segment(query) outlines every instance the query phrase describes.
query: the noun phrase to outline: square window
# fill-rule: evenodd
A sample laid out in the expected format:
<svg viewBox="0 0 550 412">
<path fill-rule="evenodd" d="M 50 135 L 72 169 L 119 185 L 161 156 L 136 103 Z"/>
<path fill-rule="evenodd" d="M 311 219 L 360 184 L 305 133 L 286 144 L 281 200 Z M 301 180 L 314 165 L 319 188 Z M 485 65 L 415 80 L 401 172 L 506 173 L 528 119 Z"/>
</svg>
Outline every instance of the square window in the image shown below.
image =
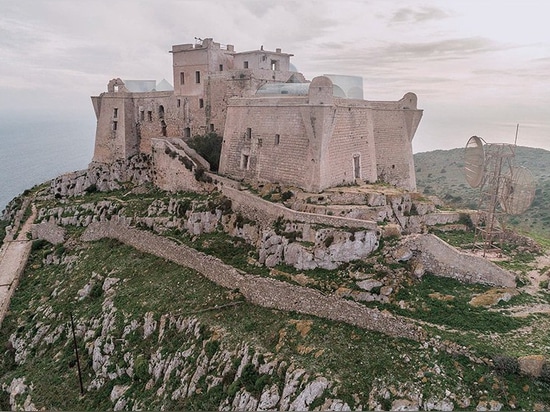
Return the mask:
<svg viewBox="0 0 550 412">
<path fill-rule="evenodd" d="M 249 68 L 249 64 L 248 61 L 244 61 L 244 68 L 247 69 Z"/>
</svg>

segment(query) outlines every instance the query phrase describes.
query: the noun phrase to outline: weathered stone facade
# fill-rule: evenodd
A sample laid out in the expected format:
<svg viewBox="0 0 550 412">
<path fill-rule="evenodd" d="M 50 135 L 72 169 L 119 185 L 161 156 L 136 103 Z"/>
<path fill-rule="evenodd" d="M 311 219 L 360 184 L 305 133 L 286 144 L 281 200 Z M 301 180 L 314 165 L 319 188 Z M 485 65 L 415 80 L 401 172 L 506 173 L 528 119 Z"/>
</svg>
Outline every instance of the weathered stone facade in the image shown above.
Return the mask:
<svg viewBox="0 0 550 412">
<path fill-rule="evenodd" d="M 336 83 L 341 76 L 320 76 L 307 83 L 303 75 L 295 71 L 290 63 L 291 54 L 262 50 L 235 52 L 234 46 L 217 44 L 210 38 L 194 44 L 173 45 L 171 52 L 173 56 L 173 91 L 156 85 L 151 81 L 135 81 L 111 80 L 106 92 L 92 98 L 98 121 L 93 162 L 103 164 L 123 161 L 137 154 L 152 154 L 155 139 L 186 138 L 211 132 L 224 135 L 219 172 L 233 178 L 289 184 L 310 191 L 320 191 L 326 188 L 346 184 L 381 181 L 409 190 L 416 190 L 411 142 L 422 115 L 422 110 L 417 109 L 417 96 L 408 92 L 400 101 L 380 102 L 362 100 L 362 93 L 346 91 Z"/>
</svg>

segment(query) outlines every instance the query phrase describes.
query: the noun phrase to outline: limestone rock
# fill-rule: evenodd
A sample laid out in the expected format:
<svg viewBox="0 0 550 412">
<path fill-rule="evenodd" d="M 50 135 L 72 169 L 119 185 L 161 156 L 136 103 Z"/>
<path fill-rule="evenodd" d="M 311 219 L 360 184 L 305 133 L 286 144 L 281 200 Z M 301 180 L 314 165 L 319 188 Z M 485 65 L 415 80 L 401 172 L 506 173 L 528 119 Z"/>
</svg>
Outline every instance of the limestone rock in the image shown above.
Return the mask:
<svg viewBox="0 0 550 412">
<path fill-rule="evenodd" d="M 375 288 L 379 288 L 379 287 L 383 286 L 383 283 L 379 281 L 372 279 L 367 279 L 356 283 L 358 287 L 366 291 L 370 291 Z"/>
<path fill-rule="evenodd" d="M 404 262 L 410 260 L 413 256 L 413 252 L 407 247 L 402 246 L 397 248 L 392 252 L 392 256 L 395 260 Z"/>
<path fill-rule="evenodd" d="M 261 395 L 260 398 L 257 410 L 260 411 L 275 410 L 280 398 L 278 385 L 274 384 L 270 387 L 265 389 Z"/>
<path fill-rule="evenodd" d="M 130 387 L 130 385 L 114 385 L 114 386 L 111 392 L 110 397 L 111 402 L 114 402 L 120 398 Z"/>
<path fill-rule="evenodd" d="M 303 391 L 300 393 L 290 405 L 290 410 L 304 411 L 309 409 L 309 405 L 317 398 L 321 396 L 325 390 L 329 385 L 329 383 L 327 379 L 323 377 L 318 377 L 313 381 L 307 384 Z"/>
<path fill-rule="evenodd" d="M 391 410 L 394 411 L 418 411 L 419 409 L 419 404 L 415 401 L 414 401 L 407 399 L 397 399 L 392 402 Z"/>
<path fill-rule="evenodd" d="M 525 356 L 518 358 L 519 367 L 522 374 L 533 377 L 537 377 L 541 376 L 542 369 L 546 361 L 544 356 L 540 355 L 528 355 L 530 356 Z"/>
</svg>

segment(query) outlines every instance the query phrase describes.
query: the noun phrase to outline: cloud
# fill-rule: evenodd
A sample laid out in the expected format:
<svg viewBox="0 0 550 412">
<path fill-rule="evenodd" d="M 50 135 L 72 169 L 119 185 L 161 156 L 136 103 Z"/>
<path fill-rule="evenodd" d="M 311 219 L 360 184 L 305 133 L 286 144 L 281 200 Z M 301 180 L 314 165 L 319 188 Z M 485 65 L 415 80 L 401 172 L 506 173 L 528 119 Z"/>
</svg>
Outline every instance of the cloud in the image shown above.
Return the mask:
<svg viewBox="0 0 550 412">
<path fill-rule="evenodd" d="M 422 7 L 417 9 L 409 8 L 402 8 L 395 11 L 390 19 L 390 23 L 402 23 L 407 22 L 418 23 L 427 21 L 432 20 L 439 20 L 449 18 L 450 14 L 438 8 L 432 7 Z"/>
</svg>

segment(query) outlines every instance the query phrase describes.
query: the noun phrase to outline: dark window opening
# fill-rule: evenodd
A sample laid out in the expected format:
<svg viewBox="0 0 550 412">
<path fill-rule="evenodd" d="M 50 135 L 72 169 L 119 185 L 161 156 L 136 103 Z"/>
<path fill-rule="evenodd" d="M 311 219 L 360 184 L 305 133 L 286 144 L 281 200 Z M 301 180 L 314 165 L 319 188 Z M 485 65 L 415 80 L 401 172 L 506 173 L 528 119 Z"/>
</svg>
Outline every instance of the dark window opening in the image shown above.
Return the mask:
<svg viewBox="0 0 550 412">
<path fill-rule="evenodd" d="M 200 98 L 199 101 L 199 108 L 203 108 L 204 106 L 204 99 Z"/>
<path fill-rule="evenodd" d="M 183 85 L 184 85 L 185 81 L 185 77 L 184 72 L 181 72 L 180 75 L 180 84 Z"/>
<path fill-rule="evenodd" d="M 163 137 L 166 137 L 167 135 L 167 126 L 165 121 L 163 119 L 161 122 L 161 133 Z"/>
<path fill-rule="evenodd" d="M 177 99 L 177 106 L 178 108 L 181 107 L 181 99 Z"/>
<path fill-rule="evenodd" d="M 191 136 L 191 129 L 188 127 L 187 126 L 184 130 L 184 137 L 186 138 L 190 138 Z"/>
<path fill-rule="evenodd" d="M 220 64 L 219 67 L 219 71 L 223 71 L 223 64 Z"/>
<path fill-rule="evenodd" d="M 197 84 L 201 82 L 201 80 L 200 71 L 196 71 L 195 74 L 195 79 Z"/>
<path fill-rule="evenodd" d="M 115 131 L 117 130 L 118 126 L 118 122 L 116 121 L 115 120 L 112 124 L 112 130 Z"/>
<path fill-rule="evenodd" d="M 113 111 L 113 117 L 116 118 L 118 117 L 118 108 L 114 108 Z"/>
<path fill-rule="evenodd" d="M 140 110 L 140 120 L 143 121 L 144 121 L 144 111 L 142 110 Z"/>
<path fill-rule="evenodd" d="M 244 68 L 247 69 L 249 68 L 249 64 L 248 61 L 244 61 Z"/>
<path fill-rule="evenodd" d="M 150 121 L 151 123 L 152 119 L 152 111 L 148 111 L 147 114 L 148 112 L 148 121 Z"/>
<path fill-rule="evenodd" d="M 279 145 L 280 141 L 280 136 L 281 135 L 277 134 L 275 136 L 275 145 Z"/>
<path fill-rule="evenodd" d="M 160 105 L 158 109 L 158 113 L 159 119 L 163 119 L 164 117 L 164 106 L 162 105 Z"/>
<path fill-rule="evenodd" d="M 214 124 L 212 122 L 210 125 L 210 132 L 214 132 L 215 130 Z"/>
<path fill-rule="evenodd" d="M 249 168 L 249 155 L 243 154 L 241 156 L 241 169 L 246 170 L 250 169 Z"/>
<path fill-rule="evenodd" d="M 247 128 L 246 131 L 246 137 L 247 139 L 251 139 L 252 134 L 252 130 L 251 128 Z"/>
</svg>

